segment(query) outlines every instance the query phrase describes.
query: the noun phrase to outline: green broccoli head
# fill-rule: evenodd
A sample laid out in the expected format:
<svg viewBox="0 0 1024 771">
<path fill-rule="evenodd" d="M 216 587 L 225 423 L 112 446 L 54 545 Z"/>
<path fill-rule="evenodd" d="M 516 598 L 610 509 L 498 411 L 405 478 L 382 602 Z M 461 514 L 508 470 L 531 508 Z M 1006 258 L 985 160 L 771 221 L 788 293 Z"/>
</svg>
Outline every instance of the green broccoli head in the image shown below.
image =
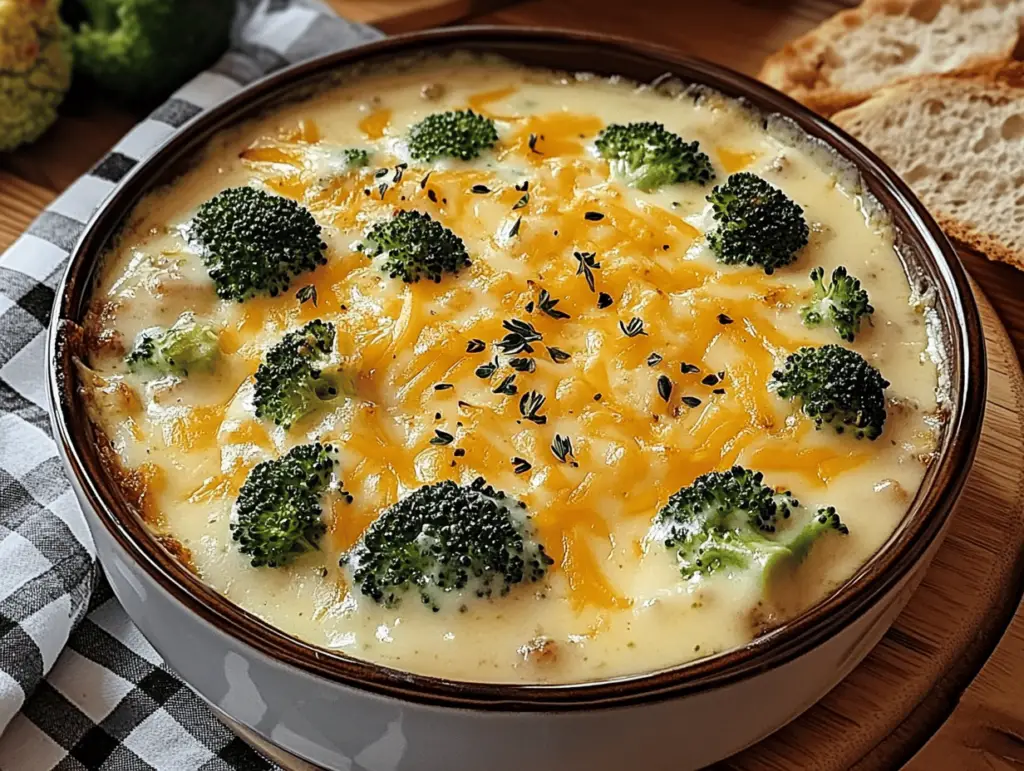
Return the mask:
<svg viewBox="0 0 1024 771">
<path fill-rule="evenodd" d="M 288 333 L 276 344 L 268 350 L 255 375 L 254 402 L 257 417 L 270 420 L 286 429 L 321 405 L 338 397 L 343 391 L 341 377 L 338 373 L 325 374 L 321 369 L 332 353 L 336 332 L 334 324 L 317 319 L 309 322 L 299 329 Z"/>
<path fill-rule="evenodd" d="M 217 294 L 222 298 L 243 301 L 259 294 L 274 296 L 288 289 L 292 278 L 327 263 L 324 251 L 327 246 L 321 239 L 321 227 L 305 208 L 291 200 L 250 187 L 226 189 L 200 206 L 187 228 L 187 237 L 202 250 L 202 258 L 216 287 Z"/>
<path fill-rule="evenodd" d="M 236 5 L 235 0 L 79 0 L 81 21 L 74 38 L 75 65 L 78 69 L 103 88 L 133 101 L 152 102 L 167 95 L 191 77 L 212 64 L 227 48 Z"/>
<path fill-rule="evenodd" d="M 443 157 L 471 160 L 492 147 L 499 141 L 494 121 L 470 110 L 455 110 L 430 115 L 411 127 L 408 136 L 408 146 L 411 157 L 418 161 L 429 161 Z"/>
<path fill-rule="evenodd" d="M 860 328 L 862 318 L 873 313 L 873 308 L 869 302 L 868 292 L 861 288 L 860 280 L 848 275 L 846 267 L 838 267 L 833 271 L 830 284 L 825 282 L 823 269 L 818 267 L 811 272 L 810 277 L 813 284 L 813 293 L 810 302 L 801 308 L 801 314 L 804 324 L 809 327 L 817 327 L 824 323 L 830 323 L 842 339 L 852 342 Z"/>
<path fill-rule="evenodd" d="M 777 492 L 763 484 L 761 473 L 737 466 L 725 472 L 711 472 L 699 477 L 689 486 L 672 495 L 656 517 L 651 536 L 675 552 L 683 578 L 688 579 L 698 574 L 705 575 L 727 567 L 746 570 L 756 558 L 762 560 L 780 546 L 769 537 L 799 504 L 788 491 Z"/>
<path fill-rule="evenodd" d="M 858 353 L 837 345 L 826 345 L 819 348 L 804 347 L 787 357 L 783 370 L 773 372 L 773 383 L 780 397 L 799 400 L 805 414 L 814 420 L 819 429 L 826 423 L 831 424 L 838 434 L 848 429 L 858 438 L 866 437 L 873 440 L 881 434 L 886 418 L 886 402 L 884 390 L 891 384 Z"/>
<path fill-rule="evenodd" d="M 159 375 L 171 374 L 186 377 L 195 372 L 208 372 L 213 369 L 219 357 L 218 335 L 213 327 L 196 320 L 193 313 L 184 313 L 167 329 L 153 328 L 145 330 L 138 335 L 133 347 L 125 358 L 129 368 L 134 371 L 148 370 Z"/>
<path fill-rule="evenodd" d="M 706 199 L 713 204 L 716 227 L 707 234 L 708 244 L 718 259 L 725 264 L 759 266 L 768 274 L 796 260 L 796 253 L 808 243 L 809 229 L 800 207 L 780 190 L 756 175 L 746 172 L 730 175 L 724 184 L 716 186 Z"/>
<path fill-rule="evenodd" d="M 439 283 L 444 273 L 457 273 L 460 269 L 469 265 L 470 261 L 463 240 L 433 219 L 428 214 L 410 210 L 398 211 L 391 219 L 377 222 L 367 233 L 363 250 L 371 259 L 383 255 L 382 270 L 393 278 L 400 277 L 405 283 L 413 283 L 424 277 Z"/>
<path fill-rule="evenodd" d="M 465 487 L 448 480 L 422 487 L 383 512 L 365 532 L 358 543 L 340 562 L 351 573 L 353 586 L 374 601 L 388 607 L 397 607 L 409 593 L 418 593 L 421 602 L 438 612 L 442 597 L 456 591 L 481 598 L 507 594 L 516 583 L 541 581 L 552 560 L 534 538 L 523 504 L 504 495 L 479 478 Z"/>
<path fill-rule="evenodd" d="M 342 157 L 345 167 L 350 170 L 368 166 L 370 162 L 370 154 L 368 150 L 361 148 L 347 148 L 342 151 Z"/>
<path fill-rule="evenodd" d="M 318 543 L 326 529 L 322 518 L 321 499 L 330 484 L 335 465 L 335 452 L 331 445 L 315 443 L 295 447 L 282 457 L 259 463 L 250 472 L 239 493 L 230 527 L 233 539 L 242 553 L 250 556 L 252 566 L 280 567 L 288 564 L 301 554 L 318 548 Z"/>
<path fill-rule="evenodd" d="M 715 174 L 708 156 L 699 150 L 699 144 L 695 141 L 687 143 L 682 138 L 666 129 L 662 124 L 653 122 L 623 124 L 613 124 L 604 129 L 597 138 L 595 143 L 600 155 L 611 163 L 614 169 L 641 190 L 651 191 L 668 184 L 687 182 L 695 182 L 702 185 L 714 178 Z"/>
<path fill-rule="evenodd" d="M 763 484 L 763 474 L 737 466 L 728 471 L 707 473 L 673 495 L 655 518 L 649 537 L 674 552 L 682 577 L 707 576 L 724 569 L 744 570 L 761 568 L 766 582 L 770 582 L 778 567 L 801 563 L 824 534 L 830 532 L 849 533 L 833 508 L 822 509 L 793 536 L 783 525 L 800 505 L 788 491 L 777 491 Z"/>
<path fill-rule="evenodd" d="M 0 2 L 0 152 L 11 150 L 22 144 L 34 141 L 56 120 L 58 107 L 70 85 L 72 68 L 71 32 L 61 21 L 59 0 L 36 0 L 36 2 Z"/>
</svg>

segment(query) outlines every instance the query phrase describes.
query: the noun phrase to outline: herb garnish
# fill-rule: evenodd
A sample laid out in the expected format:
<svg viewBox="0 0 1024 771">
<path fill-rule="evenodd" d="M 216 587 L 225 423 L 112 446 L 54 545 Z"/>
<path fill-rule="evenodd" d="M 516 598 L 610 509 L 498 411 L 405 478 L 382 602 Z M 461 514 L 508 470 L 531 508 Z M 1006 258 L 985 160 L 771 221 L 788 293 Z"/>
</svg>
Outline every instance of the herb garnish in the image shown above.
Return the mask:
<svg viewBox="0 0 1024 771">
<path fill-rule="evenodd" d="M 662 375 L 658 378 L 657 385 L 658 393 L 665 402 L 669 401 L 673 389 L 673 385 L 670 379 L 666 375 Z"/>
<path fill-rule="evenodd" d="M 400 163 L 395 166 L 394 175 L 392 180 L 392 184 L 397 184 L 403 179 L 404 171 L 408 168 L 408 164 L 404 163 Z"/>
<path fill-rule="evenodd" d="M 497 343 L 498 347 L 506 354 L 512 355 L 524 352 L 532 353 L 533 349 L 530 343 L 541 340 L 542 336 L 531 324 L 517 319 L 503 321 L 503 327 L 509 331 L 502 340 Z"/>
<path fill-rule="evenodd" d="M 520 230 L 522 219 L 522 217 L 518 217 L 515 222 L 509 230 L 508 237 L 511 238 L 517 236 Z"/>
<path fill-rule="evenodd" d="M 647 333 L 644 329 L 644 323 L 639 317 L 632 317 L 629 323 L 625 325 L 620 319 L 619 326 L 622 331 L 627 337 L 632 338 L 641 335 L 647 335 Z"/>
<path fill-rule="evenodd" d="M 420 189 L 425 188 L 432 173 L 432 171 L 428 171 L 428 172 L 420 182 L 419 185 Z"/>
<path fill-rule="evenodd" d="M 614 301 L 611 295 L 605 292 L 600 292 L 597 305 L 599 309 L 603 309 L 608 307 L 612 305 Z"/>
<path fill-rule="evenodd" d="M 571 356 L 569 353 L 559 348 L 552 346 L 545 346 L 553 362 L 557 363 L 561 363 L 568 360 Z"/>
<path fill-rule="evenodd" d="M 536 145 L 539 138 L 543 138 L 535 134 L 531 133 L 528 140 L 528 145 L 531 152 L 538 154 L 544 154 L 536 149 Z"/>
<path fill-rule="evenodd" d="M 492 392 L 496 394 L 511 395 L 516 395 L 518 388 L 513 384 L 517 374 L 513 373 L 506 376 L 501 382 Z"/>
<path fill-rule="evenodd" d="M 527 472 L 533 467 L 527 460 L 517 456 L 518 457 L 513 457 L 512 462 L 514 466 L 514 473 L 518 475 Z"/>
<path fill-rule="evenodd" d="M 699 398 L 690 396 L 684 396 L 681 400 L 685 405 L 689 407 L 694 408 L 700 405 L 701 401 Z"/>
<path fill-rule="evenodd" d="M 467 353 L 476 353 L 483 352 L 486 347 L 486 343 L 482 340 L 474 338 L 469 341 L 467 345 Z"/>
<path fill-rule="evenodd" d="M 427 194 L 430 201 L 436 204 L 438 199 L 436 193 L 433 188 L 428 190 Z"/>
<path fill-rule="evenodd" d="M 541 289 L 538 299 L 538 306 L 540 310 L 552 318 L 557 319 L 569 319 L 571 315 L 561 310 L 557 310 L 555 306 L 561 301 L 551 297 L 547 290 Z"/>
<path fill-rule="evenodd" d="M 719 313 L 717 317 L 720 324 L 725 325 L 732 324 L 734 320 L 727 315 L 723 313 Z"/>
<path fill-rule="evenodd" d="M 524 372 L 531 373 L 535 371 L 536 367 L 536 363 L 534 359 L 526 357 L 517 357 L 509 360 L 508 364 L 514 369 L 519 372 Z"/>
<path fill-rule="evenodd" d="M 680 370 L 682 374 L 690 374 L 699 373 L 700 369 L 695 365 L 690 364 L 683 362 L 680 366 Z"/>
<path fill-rule="evenodd" d="M 593 270 L 601 267 L 600 263 L 596 262 L 596 254 L 592 252 L 580 252 L 576 251 L 574 257 L 578 263 L 578 267 L 576 275 L 584 275 L 591 292 L 595 291 L 595 283 Z"/>
<path fill-rule="evenodd" d="M 478 366 L 475 372 L 476 376 L 482 379 L 489 379 L 495 372 L 498 366 L 498 360 L 496 356 L 493 361 Z"/>
<path fill-rule="evenodd" d="M 523 192 L 529 190 L 529 180 L 523 180 L 523 182 L 519 183 L 514 186 L 517 191 Z"/>
<path fill-rule="evenodd" d="M 485 194 L 490 193 L 490 189 L 486 185 L 480 184 L 474 184 L 471 188 L 471 192 L 474 194 Z"/>
<path fill-rule="evenodd" d="M 584 214 L 586 220 L 591 221 L 599 221 L 603 219 L 605 215 L 602 213 L 595 211 L 589 211 Z"/>
<path fill-rule="evenodd" d="M 563 437 L 561 434 L 556 434 L 551 446 L 552 453 L 562 462 L 567 462 L 567 458 L 573 458 L 574 456 L 571 439 L 567 436 Z"/>
<path fill-rule="evenodd" d="M 547 421 L 547 416 L 537 414 L 546 401 L 546 397 L 539 393 L 531 390 L 522 395 L 519 404 L 519 408 L 523 417 L 539 425 L 544 425 Z"/>
<path fill-rule="evenodd" d="M 310 300 L 315 308 L 318 300 L 317 294 L 317 290 L 315 286 L 311 284 L 299 288 L 295 295 L 301 305 Z"/>
<path fill-rule="evenodd" d="M 526 206 L 529 202 L 530 198 L 529 193 L 524 193 L 517 202 L 512 208 L 513 211 L 520 209 Z"/>
<path fill-rule="evenodd" d="M 389 173 L 389 168 L 378 168 L 374 174 L 374 178 L 377 179 L 381 178 L 385 176 Z"/>
<path fill-rule="evenodd" d="M 455 385 L 448 383 L 439 383 L 434 385 L 434 391 L 441 391 L 453 389 Z"/>
<path fill-rule="evenodd" d="M 659 364 L 664 359 L 661 355 L 655 352 L 651 353 L 647 360 L 647 364 L 649 367 L 653 367 Z"/>
<path fill-rule="evenodd" d="M 435 437 L 430 439 L 430 444 L 435 445 L 448 445 L 454 441 L 454 435 L 439 429 L 435 429 Z"/>
<path fill-rule="evenodd" d="M 724 394 L 726 393 L 726 389 L 722 388 L 716 388 L 712 390 L 713 395 L 714 394 L 718 394 L 719 395 Z"/>
<path fill-rule="evenodd" d="M 716 385 L 719 381 L 718 375 L 712 373 L 707 375 L 701 380 L 702 384 L 708 386 L 712 386 Z"/>
<path fill-rule="evenodd" d="M 456 457 L 464 457 L 467 451 L 463 448 L 458 448 L 454 450 L 453 455 Z"/>
</svg>

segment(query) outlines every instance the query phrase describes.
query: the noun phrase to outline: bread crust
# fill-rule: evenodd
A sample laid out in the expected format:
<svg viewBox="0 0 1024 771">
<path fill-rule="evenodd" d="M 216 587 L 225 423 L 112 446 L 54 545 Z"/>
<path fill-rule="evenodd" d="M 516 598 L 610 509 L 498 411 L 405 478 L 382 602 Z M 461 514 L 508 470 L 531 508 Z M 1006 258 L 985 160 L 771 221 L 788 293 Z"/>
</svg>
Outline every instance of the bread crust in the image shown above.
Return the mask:
<svg viewBox="0 0 1024 771">
<path fill-rule="evenodd" d="M 879 103 L 913 94 L 920 96 L 922 91 L 936 87 L 959 85 L 983 90 L 987 99 L 994 104 L 1012 100 L 1024 100 L 1024 62 L 1010 62 L 966 71 L 922 76 L 887 87 L 865 102 L 835 114 L 831 119 L 839 126 L 851 132 L 860 116 L 880 107 Z M 1024 255 L 1002 239 L 998 233 L 987 232 L 968 222 L 957 219 L 944 212 L 932 210 L 933 215 L 948 237 L 959 246 L 979 253 L 991 260 L 1002 261 L 1024 271 Z"/>
<path fill-rule="evenodd" d="M 837 63 L 832 45 L 876 16 L 912 16 L 925 19 L 936 12 L 941 4 L 935 0 L 867 0 L 857 7 L 837 13 L 806 34 L 788 43 L 780 50 L 766 59 L 758 75 L 759 79 L 784 92 L 826 117 L 862 102 L 871 97 L 877 89 L 855 89 L 835 83 L 833 79 Z M 970 71 L 1001 65 L 1012 59 L 1019 35 L 1012 32 L 1001 50 L 975 54 L 967 58 L 955 71 Z M 987 4 L 982 0 L 954 0 L 948 3 L 966 11 Z M 931 75 L 931 73 L 894 76 L 885 87 Z M 1019 30 L 1019 10 L 1017 20 L 1008 23 Z"/>
</svg>

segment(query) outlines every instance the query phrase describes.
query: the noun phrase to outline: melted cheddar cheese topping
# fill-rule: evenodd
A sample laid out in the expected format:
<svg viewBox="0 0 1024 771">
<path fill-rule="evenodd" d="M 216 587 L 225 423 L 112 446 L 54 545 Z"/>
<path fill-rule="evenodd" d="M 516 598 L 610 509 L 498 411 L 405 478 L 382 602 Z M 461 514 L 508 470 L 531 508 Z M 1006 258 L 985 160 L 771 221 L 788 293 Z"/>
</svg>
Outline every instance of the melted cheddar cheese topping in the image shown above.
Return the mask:
<svg viewBox="0 0 1024 771">
<path fill-rule="evenodd" d="M 221 357 L 214 374 L 150 381 L 127 370 L 116 344 L 98 348 L 87 363 L 94 418 L 107 431 L 136 501 L 154 527 L 180 541 L 203 580 L 285 631 L 351 655 L 418 672 L 472 680 L 573 682 L 659 668 L 748 642 L 754 635 L 819 599 L 851 574 L 891 534 L 919 484 L 935 432 L 926 417 L 935 406 L 936 366 L 926 354 L 928 338 L 884 220 L 872 214 L 855 184 L 814 151 L 772 135 L 738 105 L 713 95 L 673 98 L 626 84 L 528 71 L 493 61 L 467 67 L 440 60 L 407 70 L 366 76 L 218 136 L 196 167 L 140 204 L 108 258 L 95 295 L 94 322 L 125 349 L 145 327 L 170 324 L 186 309 L 218 328 Z M 388 611 L 349 589 L 336 562 L 381 511 L 421 485 L 448 479 L 466 483 L 479 475 L 524 502 L 554 564 L 542 589 L 526 587 L 458 613 L 431 613 L 412 602 Z M 764 472 L 768 484 L 791 489 L 807 506 L 836 505 L 852 532 L 840 545 L 816 550 L 784 592 L 767 604 L 754 578 L 732 575 L 682 582 L 670 556 L 643 541 L 652 519 L 670 495 L 702 474 L 739 463 Z M 803 206 L 813 235 L 796 263 L 774 274 L 717 264 L 707 247 L 710 185 L 681 184 L 644 194 L 622 183 L 592 148 L 605 125 L 656 119 L 687 139 L 698 139 L 722 179 L 744 169 L 763 175 Z M 797 347 L 839 342 L 829 328 L 804 328 L 797 311 L 809 292 L 809 270 L 843 264 L 863 280 L 877 312 L 854 346 L 892 382 L 889 422 L 875 443 L 823 431 L 767 388 L 773 370 Z M 201 261 L 181 233 L 196 207 L 222 189 L 249 184 L 303 203 L 324 228 L 328 262 L 279 295 L 236 303 L 217 299 Z M 232 544 L 228 527 L 233 501 L 253 465 L 314 439 L 334 443 L 351 503 L 327 497 L 322 547 L 285 569 L 253 568 Z M 351 379 L 351 395 L 286 430 L 254 417 L 252 377 L 265 351 L 287 332 L 316 317 L 337 325 L 335 361 Z M 438 282 L 392 280 L 357 248 L 368 227 L 404 208 L 427 213 L 464 240 L 472 264 Z M 409 160 L 402 138 L 411 124 L 434 112 L 467 107 L 496 121 L 500 142 L 475 161 L 416 163 Z M 533 372 L 515 372 L 501 354 L 490 377 L 476 371 L 496 357 L 505 321 L 517 318 L 537 328 Z M 372 151 L 370 168 L 343 171 L 338 154 L 353 145 Z M 531 391 L 543 397 L 543 425 L 523 418 L 519 398 Z M 570 318 L 552 318 L 538 306 L 544 290 Z M 570 438 L 573 452 L 563 462 L 551 449 L 556 435 Z M 317 302 L 299 302 L 296 289 L 315 286 Z M 438 429 L 455 437 L 448 445 L 431 444 Z M 580 261 L 592 254 L 592 288 Z M 512 374 L 516 394 L 496 392 Z M 471 339 L 487 343 L 480 353 L 467 352 Z"/>
</svg>

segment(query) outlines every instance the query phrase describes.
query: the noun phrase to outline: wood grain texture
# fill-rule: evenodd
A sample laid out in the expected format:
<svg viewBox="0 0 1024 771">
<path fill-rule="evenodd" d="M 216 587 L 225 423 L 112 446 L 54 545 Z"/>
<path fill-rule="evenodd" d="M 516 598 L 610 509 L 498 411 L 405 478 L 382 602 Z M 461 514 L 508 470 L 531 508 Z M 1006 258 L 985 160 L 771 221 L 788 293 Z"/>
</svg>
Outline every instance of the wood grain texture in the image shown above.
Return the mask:
<svg viewBox="0 0 1024 771">
<path fill-rule="evenodd" d="M 478 15 L 507 4 L 512 0 L 328 0 L 329 4 L 341 15 L 351 20 L 371 24 L 390 34 L 394 34 L 448 24 L 471 15 Z"/>
</svg>

